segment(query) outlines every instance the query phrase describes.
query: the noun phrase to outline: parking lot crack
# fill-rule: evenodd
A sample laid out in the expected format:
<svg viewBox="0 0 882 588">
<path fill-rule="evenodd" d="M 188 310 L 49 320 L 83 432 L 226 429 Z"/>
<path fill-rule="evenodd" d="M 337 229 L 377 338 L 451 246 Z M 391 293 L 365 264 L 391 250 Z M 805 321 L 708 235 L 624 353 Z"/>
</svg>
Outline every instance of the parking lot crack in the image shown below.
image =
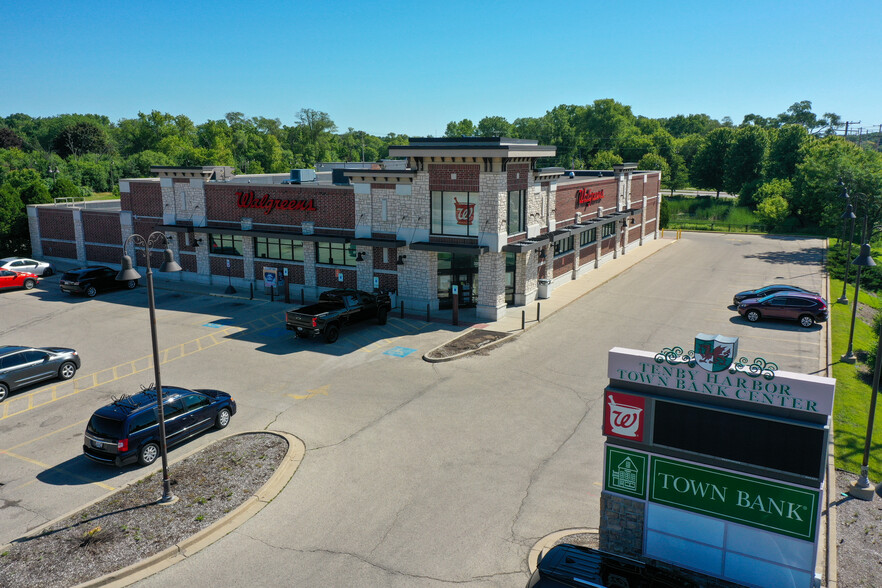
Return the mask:
<svg viewBox="0 0 882 588">
<path fill-rule="evenodd" d="M 325 554 L 333 556 L 341 556 L 351 558 L 391 575 L 423 580 L 429 580 L 453 585 L 466 584 L 472 583 L 477 580 L 491 580 L 515 576 L 523 578 L 524 570 L 504 571 L 481 575 L 461 580 L 455 580 L 425 575 L 409 573 L 388 567 L 372 561 L 363 556 L 354 553 L 321 548 L 301 549 L 276 545 L 262 539 L 240 532 L 236 534 L 246 537 L 271 549 L 293 553 L 310 554 Z"/>
</svg>

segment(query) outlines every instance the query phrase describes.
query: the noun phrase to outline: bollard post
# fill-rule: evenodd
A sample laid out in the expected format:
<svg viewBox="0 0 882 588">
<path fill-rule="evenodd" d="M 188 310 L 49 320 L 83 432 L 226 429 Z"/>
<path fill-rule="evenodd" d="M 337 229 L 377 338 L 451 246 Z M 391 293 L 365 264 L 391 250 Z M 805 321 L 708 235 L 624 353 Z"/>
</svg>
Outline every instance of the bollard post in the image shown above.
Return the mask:
<svg viewBox="0 0 882 588">
<path fill-rule="evenodd" d="M 458 308 L 458 299 L 459 297 L 457 293 L 452 296 L 453 307 L 452 308 L 452 322 L 453 326 L 458 326 L 459 309 Z"/>
<path fill-rule="evenodd" d="M 286 281 L 283 280 L 282 282 L 284 286 L 284 299 L 286 304 L 290 304 L 290 290 Z"/>
<path fill-rule="evenodd" d="M 540 313 L 541 305 L 542 304 L 537 302 L 537 319 L 536 317 L 537 322 L 541 322 L 540 317 Z"/>
<path fill-rule="evenodd" d="M 253 300 L 254 294 L 254 286 L 253 282 L 251 283 L 250 284 L 250 294 L 249 299 L 252 300 Z"/>
<path fill-rule="evenodd" d="M 305 303 L 305 290 L 303 287 L 301 290 L 301 305 L 304 305 Z"/>
<path fill-rule="evenodd" d="M 427 302 L 426 317 L 426 322 L 430 322 L 430 306 Z"/>
<path fill-rule="evenodd" d="M 522 325 L 521 329 L 524 330 L 525 330 L 525 310 L 522 310 Z"/>
<path fill-rule="evenodd" d="M 273 286 L 271 287 L 270 288 L 271 302 L 274 302 L 275 287 Z"/>
<path fill-rule="evenodd" d="M 400 318 L 404 319 L 404 303 L 402 300 L 400 303 Z"/>
</svg>

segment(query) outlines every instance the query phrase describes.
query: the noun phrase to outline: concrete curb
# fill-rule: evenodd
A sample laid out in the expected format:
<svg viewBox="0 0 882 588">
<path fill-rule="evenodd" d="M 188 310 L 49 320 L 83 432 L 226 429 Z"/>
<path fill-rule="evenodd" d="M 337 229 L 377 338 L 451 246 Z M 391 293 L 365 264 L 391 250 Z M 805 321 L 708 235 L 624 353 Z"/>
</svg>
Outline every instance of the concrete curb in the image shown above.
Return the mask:
<svg viewBox="0 0 882 588">
<path fill-rule="evenodd" d="M 422 356 L 423 360 L 430 363 L 440 363 L 454 360 L 475 353 L 493 348 L 505 342 L 518 335 L 518 331 L 507 335 L 498 340 L 492 342 L 477 349 L 470 349 L 450 356 L 442 357 L 430 357 L 432 353 L 457 339 L 453 339 L 432 349 Z M 461 334 L 457 338 L 461 337 L 475 330 L 484 330 L 480 329 L 471 328 Z"/>
<path fill-rule="evenodd" d="M 150 576 L 194 554 L 228 534 L 253 516 L 271 501 L 287 484 L 299 466 L 305 454 L 305 445 L 300 439 L 288 433 L 276 431 L 246 431 L 225 436 L 213 442 L 214 443 L 233 437 L 257 433 L 268 433 L 283 437 L 288 443 L 288 450 L 271 478 L 250 497 L 229 513 L 205 529 L 154 555 L 122 569 L 80 584 L 76 588 L 103 586 L 123 587 Z M 19 539 L 37 536 L 47 529 L 102 501 L 150 476 L 159 470 L 154 468 L 143 476 L 109 493 L 75 509 L 35 529 Z M 170 465 L 177 463 L 205 448 L 198 448 L 174 460 Z M 0 547 L 0 553 L 12 547 L 11 543 Z"/>
<path fill-rule="evenodd" d="M 836 491 L 835 446 L 834 442 L 835 434 L 832 418 L 828 443 L 828 457 L 825 488 L 826 534 L 824 579 L 828 588 L 836 588 L 838 584 L 838 563 L 837 514 L 835 508 L 831 508 Z M 832 310 L 829 315 L 826 333 L 826 342 L 827 352 L 823 367 L 826 377 L 832 377 Z M 825 286 L 826 290 L 826 300 L 830 301 L 830 274 L 826 272 Z M 829 251 L 829 239 L 826 239 L 826 251 Z M 825 268 L 826 266 L 826 253 L 825 255 Z"/>
<path fill-rule="evenodd" d="M 536 569 L 541 558 L 557 541 L 566 536 L 578 534 L 599 534 L 599 529 L 579 528 L 573 529 L 566 529 L 549 534 L 539 540 L 530 550 L 527 561 L 529 573 L 532 574 Z"/>
</svg>

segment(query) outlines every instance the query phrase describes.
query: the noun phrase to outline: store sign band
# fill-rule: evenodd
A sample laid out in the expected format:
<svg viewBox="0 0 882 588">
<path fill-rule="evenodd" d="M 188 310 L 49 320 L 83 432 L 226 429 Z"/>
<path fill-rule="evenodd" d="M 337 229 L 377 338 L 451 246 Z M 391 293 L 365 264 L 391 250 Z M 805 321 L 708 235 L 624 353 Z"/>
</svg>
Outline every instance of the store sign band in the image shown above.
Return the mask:
<svg viewBox="0 0 882 588">
<path fill-rule="evenodd" d="M 815 542 L 820 491 L 796 487 L 748 476 L 609 446 L 606 451 L 605 490 L 643 499 L 648 495 L 648 501 L 766 530 L 810 542 Z"/>
</svg>

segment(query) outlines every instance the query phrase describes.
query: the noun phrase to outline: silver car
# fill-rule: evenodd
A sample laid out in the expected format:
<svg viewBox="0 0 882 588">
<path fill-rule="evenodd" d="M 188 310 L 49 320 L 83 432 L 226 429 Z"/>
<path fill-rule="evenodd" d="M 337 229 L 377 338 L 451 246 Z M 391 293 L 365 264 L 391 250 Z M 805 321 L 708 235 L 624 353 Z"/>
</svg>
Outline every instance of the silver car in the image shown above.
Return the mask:
<svg viewBox="0 0 882 588">
<path fill-rule="evenodd" d="M 51 263 L 39 261 L 30 258 L 10 257 L 0 259 L 0 269 L 4 269 L 16 271 L 33 273 L 42 277 L 47 277 L 54 274 L 55 270 Z"/>
<path fill-rule="evenodd" d="M 11 391 L 44 380 L 58 378 L 64 380 L 70 380 L 82 364 L 76 350 L 60 347 L 47 347 L 39 348 L 20 346 L 0 346 L 0 402 L 2 402 Z"/>
</svg>

